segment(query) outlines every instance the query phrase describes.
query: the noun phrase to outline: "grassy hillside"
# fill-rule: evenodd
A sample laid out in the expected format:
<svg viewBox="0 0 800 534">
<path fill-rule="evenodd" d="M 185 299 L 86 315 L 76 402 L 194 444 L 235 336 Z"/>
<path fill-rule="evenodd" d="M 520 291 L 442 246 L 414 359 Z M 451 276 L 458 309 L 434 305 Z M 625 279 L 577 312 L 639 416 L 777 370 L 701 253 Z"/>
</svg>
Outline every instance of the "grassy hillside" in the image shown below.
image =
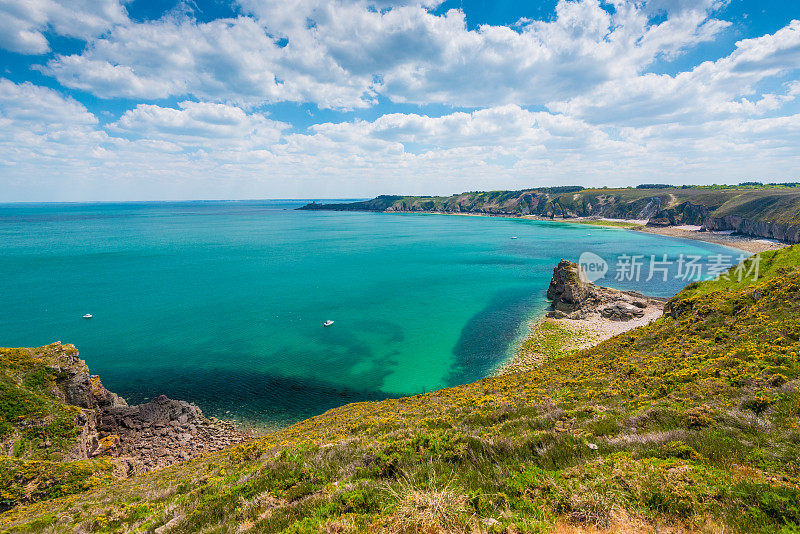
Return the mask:
<svg viewBox="0 0 800 534">
<path fill-rule="evenodd" d="M 546 532 L 563 527 L 667 531 L 796 532 L 800 525 L 800 247 L 765 253 L 759 280 L 695 283 L 669 302 L 670 313 L 650 326 L 616 337 L 588 351 L 550 358 L 534 371 L 496 378 L 417 396 L 341 407 L 256 441 L 155 473 L 103 485 L 87 492 L 20 507 L 0 515 L 0 531 L 146 531 L 164 527 L 160 532 Z"/>
<path fill-rule="evenodd" d="M 64 383 L 77 372 L 89 372 L 77 358 L 77 350 L 71 345 L 54 344 L 36 349 L 16 349 L 0 348 L 0 511 L 20 504 L 84 491 L 96 484 L 112 479 L 113 464 L 106 459 L 86 460 L 80 451 L 88 417 L 81 408 L 64 403 L 69 389 Z"/>
<path fill-rule="evenodd" d="M 81 453 L 81 440 L 85 434 L 87 415 L 81 408 L 65 403 L 69 390 L 65 382 L 76 373 L 89 373 L 83 362 L 77 359 L 77 350 L 71 345 L 54 344 L 36 349 L 12 348 L 0 348 L 0 512 L 21 503 L 51 498 L 83 491 L 99 483 L 112 479 L 113 464 L 106 459 L 86 459 Z"/>
</svg>

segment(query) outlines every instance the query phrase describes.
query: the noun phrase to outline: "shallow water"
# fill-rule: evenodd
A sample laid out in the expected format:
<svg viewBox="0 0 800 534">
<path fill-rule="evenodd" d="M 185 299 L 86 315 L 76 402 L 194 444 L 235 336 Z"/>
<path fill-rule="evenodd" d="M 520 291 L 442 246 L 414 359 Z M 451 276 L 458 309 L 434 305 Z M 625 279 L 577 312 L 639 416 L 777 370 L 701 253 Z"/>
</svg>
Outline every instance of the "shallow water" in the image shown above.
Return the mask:
<svg viewBox="0 0 800 534">
<path fill-rule="evenodd" d="M 611 261 L 621 255 L 737 254 L 721 246 L 621 230 L 515 219 L 428 215 L 293 211 L 302 201 L 252 201 L 244 202 L 198 202 L 0 205 L 0 291 L 0 346 L 38 346 L 57 340 L 76 344 L 93 372 L 101 375 L 106 386 L 134 403 L 161 394 L 196 402 L 207 414 L 277 425 L 287 424 L 345 403 L 415 393 L 480 379 L 507 356 L 530 318 L 545 309 L 545 292 L 554 266 L 562 256 L 575 260 L 584 251 L 592 251 Z M 686 282 L 671 276 L 667 283 L 605 280 L 598 283 L 664 296 L 676 293 Z M 321 325 L 327 318 L 336 321 L 329 329 Z"/>
</svg>

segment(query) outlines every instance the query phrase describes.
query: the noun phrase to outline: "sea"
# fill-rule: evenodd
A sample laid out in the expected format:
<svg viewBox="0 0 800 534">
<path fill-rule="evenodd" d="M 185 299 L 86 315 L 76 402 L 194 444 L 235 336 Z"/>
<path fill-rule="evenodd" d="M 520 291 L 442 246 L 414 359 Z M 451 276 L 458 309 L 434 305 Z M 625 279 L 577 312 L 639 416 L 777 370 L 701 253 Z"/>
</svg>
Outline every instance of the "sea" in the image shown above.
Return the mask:
<svg viewBox="0 0 800 534">
<path fill-rule="evenodd" d="M 575 261 L 582 255 L 607 262 L 607 274 L 596 283 L 670 297 L 691 281 L 684 274 L 687 258 L 707 269 L 701 276 L 707 279 L 722 256 L 735 263 L 740 252 L 717 245 L 618 229 L 557 222 L 494 217 L 350 212 L 298 211 L 304 200 L 0 204 L 0 346 L 39 346 L 58 341 L 75 344 L 94 375 L 99 373 L 105 386 L 135 404 L 162 394 L 198 404 L 206 414 L 265 429 L 279 428 L 347 403 L 415 394 L 482 379 L 511 355 L 533 321 L 547 308 L 546 290 L 554 268 L 562 257 Z"/>
</svg>

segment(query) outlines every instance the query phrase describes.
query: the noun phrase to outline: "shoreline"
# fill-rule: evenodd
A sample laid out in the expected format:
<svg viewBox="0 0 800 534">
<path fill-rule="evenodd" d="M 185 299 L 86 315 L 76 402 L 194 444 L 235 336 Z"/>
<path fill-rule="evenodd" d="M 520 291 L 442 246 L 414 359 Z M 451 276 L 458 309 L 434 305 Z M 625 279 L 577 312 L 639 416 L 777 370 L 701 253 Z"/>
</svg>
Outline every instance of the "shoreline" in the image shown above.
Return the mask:
<svg viewBox="0 0 800 534">
<path fill-rule="evenodd" d="M 596 285 L 588 281 L 581 265 L 563 259 L 555 269 L 546 296 L 551 302 L 551 309 L 541 316 L 528 321 L 528 333 L 515 343 L 513 354 L 497 366 L 490 375 L 494 377 L 533 370 L 548 359 L 555 358 L 593 347 L 614 336 L 648 325 L 663 316 L 666 299 L 646 296 L 635 291 L 625 291 Z"/>
<path fill-rule="evenodd" d="M 775 240 L 742 235 L 736 235 L 725 232 L 700 231 L 694 227 L 684 226 L 650 227 L 643 226 L 633 230 L 670 237 L 688 239 L 726 246 L 754 254 L 782 248 L 789 246 L 788 244 Z"/>
<path fill-rule="evenodd" d="M 786 247 L 791 245 L 777 240 L 727 232 L 700 231 L 700 226 L 646 226 L 647 220 L 581 217 L 567 218 L 551 218 L 534 215 L 519 215 L 492 213 L 478 213 L 423 211 L 384 211 L 379 213 L 398 214 L 422 214 L 449 215 L 473 217 L 492 217 L 549 222 L 595 226 L 642 232 L 676 238 L 690 239 L 725 246 L 754 254 Z"/>
<path fill-rule="evenodd" d="M 646 308 L 644 317 L 623 321 L 618 321 L 604 318 L 595 313 L 584 318 L 550 317 L 548 312 L 531 317 L 527 322 L 527 333 L 521 336 L 513 345 L 513 354 L 495 367 L 486 377 L 495 377 L 531 370 L 541 364 L 545 359 L 564 355 L 593 347 L 612 337 L 649 324 L 663 315 L 663 306 Z M 790 246 L 789 244 L 770 239 L 724 232 L 700 231 L 700 226 L 646 226 L 647 220 L 638 220 L 580 217 L 565 219 L 553 219 L 540 216 L 482 213 L 446 212 L 387 211 L 382 213 L 452 215 L 474 217 L 493 217 L 596 226 L 661 235 L 667 237 L 688 239 L 720 245 L 754 254 Z M 597 286 L 604 290 L 618 291 Z"/>
<path fill-rule="evenodd" d="M 556 318 L 545 315 L 531 320 L 528 325 L 528 332 L 517 345 L 512 355 L 490 373 L 487 377 L 496 377 L 521 372 L 526 372 L 534 369 L 547 359 L 566 355 L 575 352 L 591 348 L 615 336 L 649 324 L 663 316 L 663 310 L 647 312 L 644 317 L 623 322 L 597 317 L 582 319 Z"/>
</svg>

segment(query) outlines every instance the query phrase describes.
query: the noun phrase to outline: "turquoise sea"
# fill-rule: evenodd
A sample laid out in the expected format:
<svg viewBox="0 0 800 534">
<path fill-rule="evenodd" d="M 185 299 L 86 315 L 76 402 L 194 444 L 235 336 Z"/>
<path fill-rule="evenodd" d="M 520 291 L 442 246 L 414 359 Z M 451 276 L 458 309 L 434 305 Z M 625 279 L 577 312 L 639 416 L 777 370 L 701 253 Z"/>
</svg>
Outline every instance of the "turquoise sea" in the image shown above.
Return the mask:
<svg viewBox="0 0 800 534">
<path fill-rule="evenodd" d="M 162 394 L 196 402 L 207 414 L 271 425 L 284 425 L 348 402 L 411 394 L 480 379 L 508 357 L 530 319 L 546 309 L 545 292 L 555 264 L 562 257 L 576 260 L 583 251 L 593 251 L 611 262 L 622 255 L 737 255 L 732 250 L 709 244 L 620 230 L 560 223 L 497 218 L 432 215 L 294 211 L 303 201 L 187 202 L 0 205 L 0 292 L 0 346 L 39 346 L 58 340 L 76 344 L 93 372 L 101 375 L 106 386 L 134 403 Z M 687 282 L 670 276 L 669 282 L 614 281 L 612 271 L 602 284 L 665 296 L 673 294 Z M 336 321 L 329 329 L 321 325 L 327 318 Z"/>
</svg>

